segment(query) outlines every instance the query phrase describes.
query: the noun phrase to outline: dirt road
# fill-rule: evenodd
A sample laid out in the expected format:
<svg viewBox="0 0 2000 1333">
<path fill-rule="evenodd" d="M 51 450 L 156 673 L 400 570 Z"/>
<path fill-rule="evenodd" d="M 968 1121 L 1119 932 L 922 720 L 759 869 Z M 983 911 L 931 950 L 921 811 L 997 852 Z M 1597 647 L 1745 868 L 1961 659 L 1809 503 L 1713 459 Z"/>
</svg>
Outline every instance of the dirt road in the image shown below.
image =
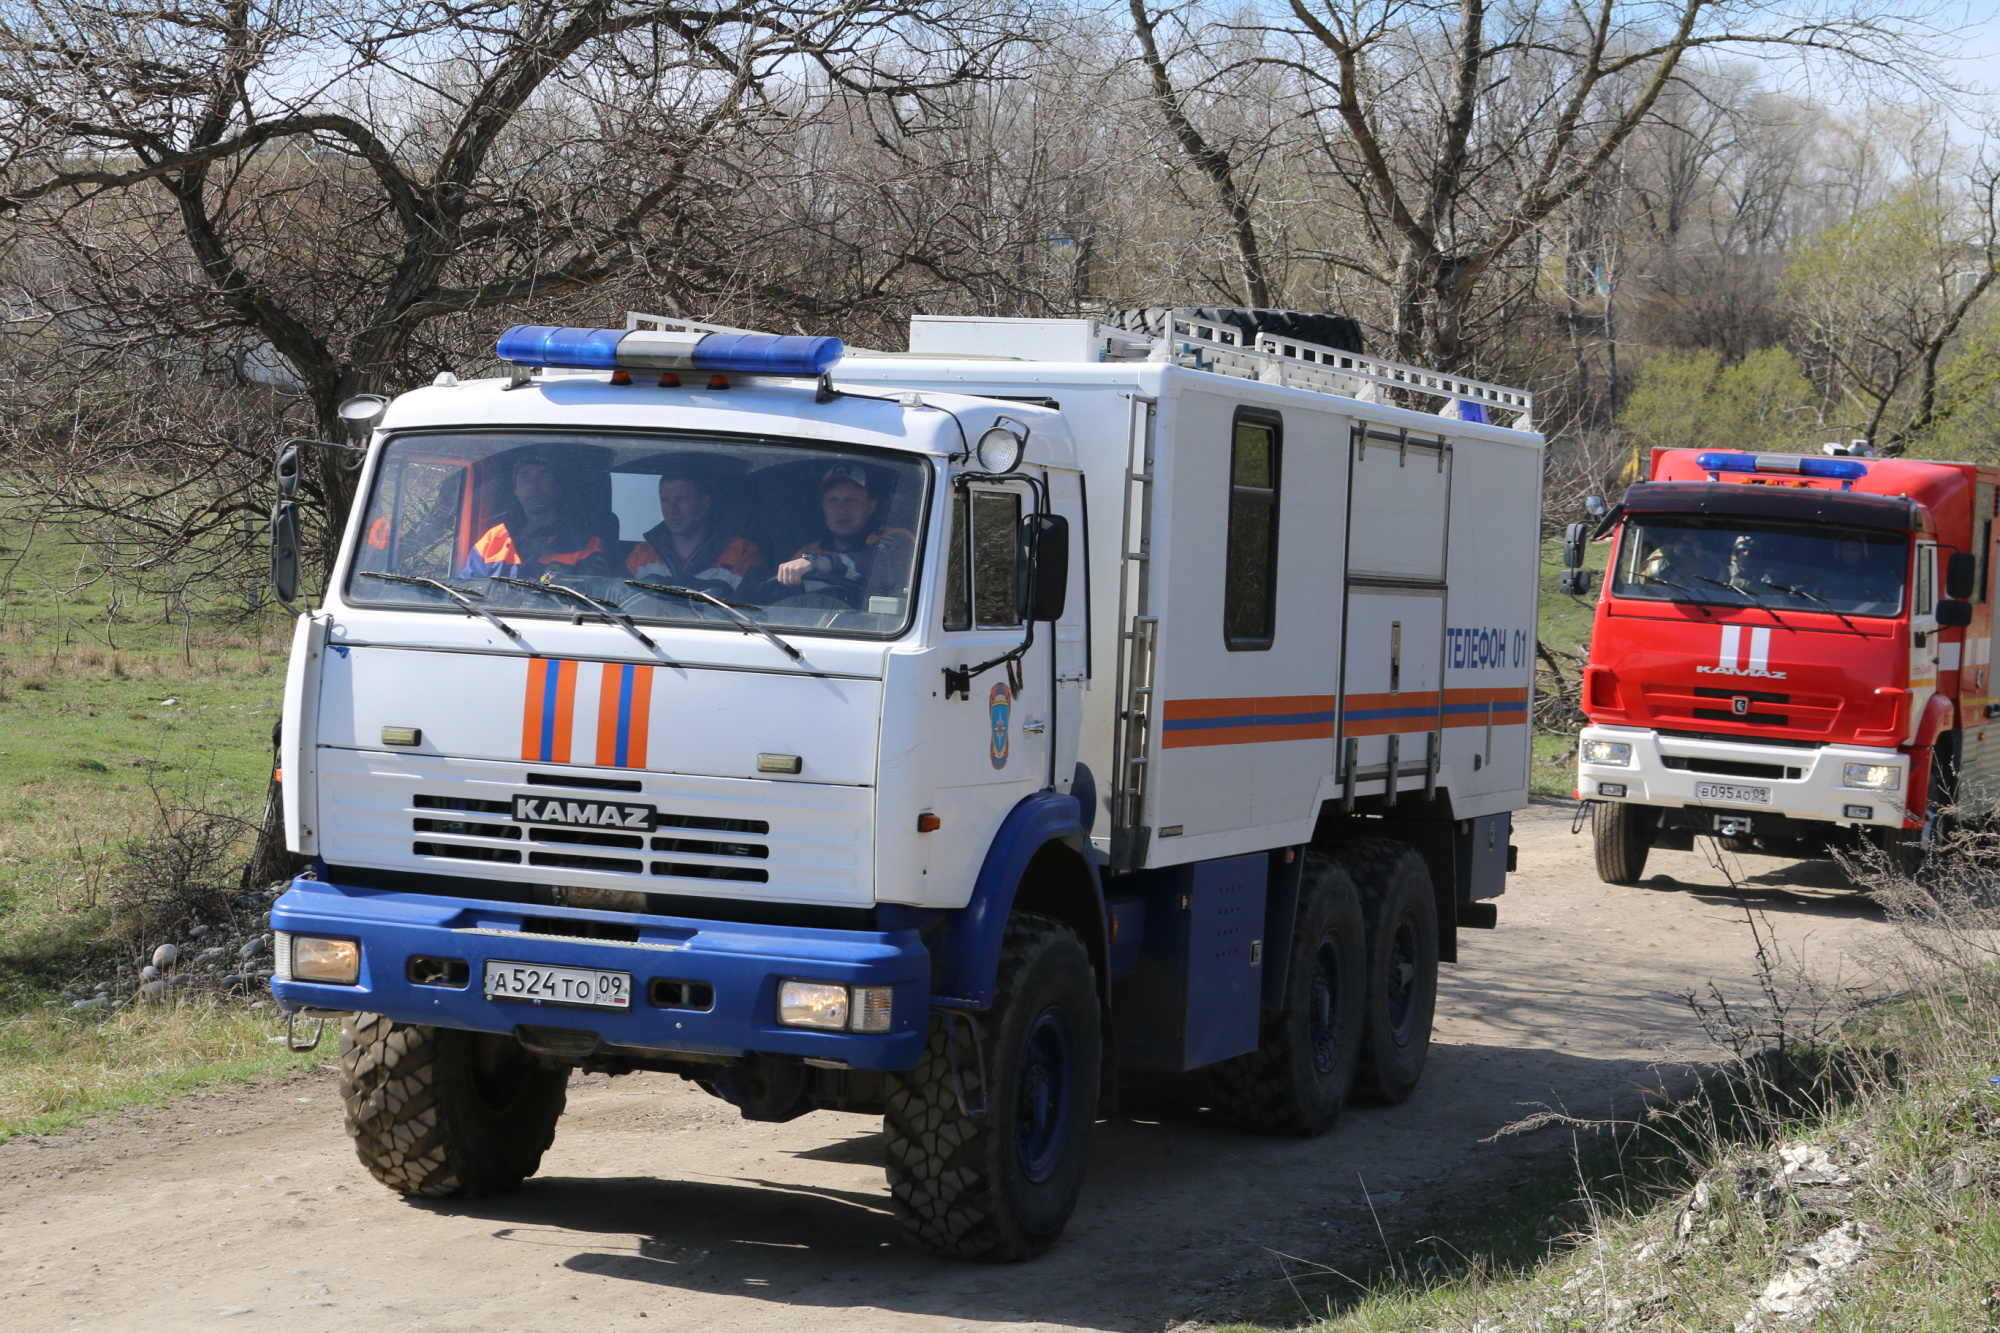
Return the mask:
<svg viewBox="0 0 2000 1333">
<path fill-rule="evenodd" d="M 1249 1139 L 1190 1116 L 1163 1123 L 1123 1120 L 1101 1124 L 1083 1201 L 1064 1241 L 1034 1264 L 999 1268 L 938 1262 L 901 1246 L 887 1209 L 877 1121 L 823 1112 L 780 1126 L 749 1124 L 678 1078 L 652 1075 L 578 1079 L 543 1173 L 516 1196 L 465 1203 L 408 1203 L 374 1185 L 347 1149 L 333 1079 L 325 1073 L 200 1096 L 56 1137 L 0 1145 L 0 1328 L 456 1330 L 758 1329 L 971 1330 L 991 1327 L 1141 1330 L 1268 1309 L 1283 1293 L 1278 1254 L 1334 1259 L 1375 1234 L 1362 1184 L 1389 1225 L 1447 1197 L 1482 1203 L 1569 1145 L 1560 1130 L 1479 1142 L 1542 1103 L 1590 1116 L 1630 1105 L 1661 1064 L 1711 1055 L 1677 993 L 1708 985 L 1748 991 L 1753 949 L 1741 906 L 1701 854 L 1657 853 L 1647 887 L 1610 889 L 1592 874 L 1587 837 L 1570 837 L 1568 811 L 1541 806 L 1516 825 L 1521 867 L 1501 902 L 1499 930 L 1464 933 L 1461 964 L 1446 969 L 1438 1035 L 1422 1088 L 1403 1108 L 1353 1111 L 1332 1136 L 1309 1142 Z M 1888 928 L 1824 866 L 1743 857 L 1739 873 L 1785 945 L 1827 971 L 1861 966 Z"/>
</svg>

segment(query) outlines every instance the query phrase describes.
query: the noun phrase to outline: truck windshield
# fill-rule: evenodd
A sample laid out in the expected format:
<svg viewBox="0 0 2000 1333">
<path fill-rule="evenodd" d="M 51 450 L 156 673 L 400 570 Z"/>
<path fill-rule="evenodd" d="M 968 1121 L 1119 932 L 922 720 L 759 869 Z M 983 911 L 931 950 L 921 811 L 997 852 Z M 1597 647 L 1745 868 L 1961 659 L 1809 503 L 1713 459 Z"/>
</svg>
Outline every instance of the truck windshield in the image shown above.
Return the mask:
<svg viewBox="0 0 2000 1333">
<path fill-rule="evenodd" d="M 1731 516 L 1636 515 L 1626 518 L 1611 592 L 1617 597 L 1737 605 L 1891 618 L 1901 611 L 1909 547 L 1906 535 L 1878 530 L 1788 523 Z"/>
<path fill-rule="evenodd" d="M 858 449 L 732 439 L 540 432 L 406 433 L 384 443 L 345 594 L 353 604 L 455 610 L 449 593 L 413 580 L 436 580 L 504 618 L 595 616 L 585 600 L 550 590 L 552 584 L 613 606 L 634 620 L 701 625 L 742 632 L 742 616 L 769 627 L 875 637 L 900 635 L 909 623 L 929 469 L 918 459 Z M 720 608 L 695 592 L 732 604 Z"/>
</svg>

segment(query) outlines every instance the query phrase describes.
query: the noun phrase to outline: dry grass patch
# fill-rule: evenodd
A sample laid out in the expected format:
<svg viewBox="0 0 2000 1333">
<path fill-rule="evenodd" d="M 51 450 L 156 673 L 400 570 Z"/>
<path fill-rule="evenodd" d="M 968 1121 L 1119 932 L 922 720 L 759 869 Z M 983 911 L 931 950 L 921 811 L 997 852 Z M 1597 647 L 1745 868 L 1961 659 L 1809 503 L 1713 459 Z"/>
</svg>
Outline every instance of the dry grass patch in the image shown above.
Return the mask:
<svg viewBox="0 0 2000 1333">
<path fill-rule="evenodd" d="M 194 1000 L 181 1003 L 129 1007 L 102 1015 L 41 1008 L 0 1022 L 0 1142 L 15 1135 L 56 1132 L 88 1116 L 126 1106 L 160 1101 L 199 1086 L 309 1068 L 329 1058 L 327 1045 L 314 1054 L 295 1054 L 272 1042 L 283 1034 L 283 1022 L 271 1009 L 252 1010 L 222 1001 Z"/>
</svg>

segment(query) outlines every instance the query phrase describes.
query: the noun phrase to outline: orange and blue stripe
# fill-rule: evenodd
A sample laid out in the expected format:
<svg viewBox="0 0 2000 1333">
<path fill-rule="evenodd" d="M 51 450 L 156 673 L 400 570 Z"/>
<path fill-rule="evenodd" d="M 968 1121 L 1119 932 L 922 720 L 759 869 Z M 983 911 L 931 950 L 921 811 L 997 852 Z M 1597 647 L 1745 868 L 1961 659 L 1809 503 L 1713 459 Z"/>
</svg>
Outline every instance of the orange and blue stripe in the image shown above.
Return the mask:
<svg viewBox="0 0 2000 1333">
<path fill-rule="evenodd" d="M 648 758 L 652 688 L 656 667 L 636 664 L 604 664 L 599 681 L 594 754 L 588 752 L 573 761 L 605 767 L 645 768 Z M 576 732 L 576 698 L 579 662 L 537 658 L 529 660 L 523 711 L 521 757 L 528 761 L 571 764 Z"/>
<path fill-rule="evenodd" d="M 1333 737 L 1338 718 L 1335 695 L 1254 698 L 1167 701 L 1163 707 L 1162 744 L 1164 748 L 1245 744 Z"/>
<path fill-rule="evenodd" d="M 596 762 L 599 767 L 645 767 L 649 734 L 650 702 L 654 668 L 646 665 L 624 664 L 607 664 L 603 667 L 599 699 Z"/>
<path fill-rule="evenodd" d="M 1162 706 L 1162 748 L 1247 744 L 1333 738 L 1336 734 L 1357 737 L 1431 731 L 1451 727 L 1525 724 L 1528 719 L 1528 690 L 1524 687 L 1478 688 L 1337 696 L 1283 696 L 1254 698 L 1171 700 Z"/>
<path fill-rule="evenodd" d="M 534 658 L 528 662 L 528 679 L 523 714 L 522 759 L 561 763 L 570 763 L 577 667 L 576 662 Z"/>
</svg>

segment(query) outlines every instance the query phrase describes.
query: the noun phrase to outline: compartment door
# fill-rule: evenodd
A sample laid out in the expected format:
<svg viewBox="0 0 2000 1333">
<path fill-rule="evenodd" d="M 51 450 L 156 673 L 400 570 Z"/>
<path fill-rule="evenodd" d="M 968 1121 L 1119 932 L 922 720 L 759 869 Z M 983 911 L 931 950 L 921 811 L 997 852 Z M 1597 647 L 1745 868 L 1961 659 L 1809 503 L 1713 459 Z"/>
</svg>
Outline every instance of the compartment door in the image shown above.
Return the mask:
<svg viewBox="0 0 2000 1333">
<path fill-rule="evenodd" d="M 1339 734 L 1335 764 L 1346 796 L 1380 792 L 1393 803 L 1397 790 L 1433 790 L 1442 757 L 1442 690 L 1452 454 L 1448 440 L 1356 422 L 1351 433 L 1351 470 Z"/>
</svg>

